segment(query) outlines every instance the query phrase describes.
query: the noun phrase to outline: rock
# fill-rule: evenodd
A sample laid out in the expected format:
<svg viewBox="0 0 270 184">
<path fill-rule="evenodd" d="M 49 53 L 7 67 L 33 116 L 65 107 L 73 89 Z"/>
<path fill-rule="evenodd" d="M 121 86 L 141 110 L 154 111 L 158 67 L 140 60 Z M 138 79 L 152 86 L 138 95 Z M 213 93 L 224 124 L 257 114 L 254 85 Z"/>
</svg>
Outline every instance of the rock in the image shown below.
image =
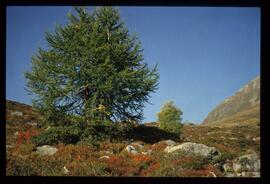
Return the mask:
<svg viewBox="0 0 270 184">
<path fill-rule="evenodd" d="M 105 151 L 106 154 L 113 154 L 115 152 L 111 151 Z"/>
<path fill-rule="evenodd" d="M 6 149 L 10 149 L 16 146 L 12 145 L 6 145 Z"/>
<path fill-rule="evenodd" d="M 220 163 L 218 162 L 214 164 L 215 167 L 220 170 L 223 171 L 223 165 Z"/>
<path fill-rule="evenodd" d="M 169 153 L 180 150 L 182 151 L 186 151 L 187 153 L 191 153 L 204 157 L 211 158 L 220 155 L 220 153 L 217 149 L 213 147 L 209 147 L 203 144 L 199 144 L 190 142 L 188 142 L 175 146 L 167 146 L 164 151 L 168 153 Z"/>
<path fill-rule="evenodd" d="M 37 123 L 35 122 L 28 122 L 25 124 L 32 126 L 37 126 Z"/>
<path fill-rule="evenodd" d="M 40 155 L 45 156 L 47 156 L 45 155 L 50 156 L 56 153 L 58 150 L 56 147 L 51 146 L 47 145 L 42 145 L 44 146 L 37 147 L 37 153 Z"/>
<path fill-rule="evenodd" d="M 104 159 L 110 159 L 110 157 L 105 155 L 106 156 L 101 156 L 99 159 L 99 160 Z"/>
<path fill-rule="evenodd" d="M 19 116 L 23 116 L 23 113 L 19 111 L 14 111 L 16 112 L 12 112 L 11 115 Z"/>
<path fill-rule="evenodd" d="M 69 174 L 70 171 L 65 167 L 67 166 L 64 166 L 63 169 L 64 170 L 63 173 L 65 174 Z"/>
<path fill-rule="evenodd" d="M 169 146 L 175 146 L 176 144 L 176 142 L 169 139 L 170 140 L 168 140 L 162 141 Z"/>
<path fill-rule="evenodd" d="M 136 146 L 140 149 L 144 147 L 144 145 L 143 144 L 138 142 L 133 142 L 135 143 L 130 143 L 134 146 Z"/>
<path fill-rule="evenodd" d="M 215 173 L 213 172 L 209 172 L 209 176 L 208 174 L 209 178 L 211 175 L 213 177 L 217 177 Z"/>
<path fill-rule="evenodd" d="M 255 142 L 260 141 L 260 137 L 255 137 L 257 138 L 253 138 L 251 139 Z"/>
<path fill-rule="evenodd" d="M 18 131 L 14 133 L 14 136 L 18 137 L 17 136 L 19 135 Z"/>
<path fill-rule="evenodd" d="M 225 163 L 222 167 L 222 168 L 224 171 L 225 172 L 229 172 L 233 171 L 233 168 L 227 163 Z"/>
<path fill-rule="evenodd" d="M 168 146 L 175 146 L 176 144 L 176 142 L 169 139 L 170 140 L 165 140 L 157 142 L 158 143 L 153 144 L 153 146 L 156 146 L 158 144 L 166 144 Z"/>
<path fill-rule="evenodd" d="M 260 160 L 257 154 L 252 154 L 246 155 L 239 157 L 233 161 L 233 167 L 234 171 L 238 173 L 247 172 L 259 172 L 260 170 Z"/>
<path fill-rule="evenodd" d="M 231 137 L 231 138 L 228 139 L 232 140 L 237 140 L 237 138 Z"/>
<path fill-rule="evenodd" d="M 130 145 L 129 144 L 126 148 L 127 152 L 130 153 L 134 154 L 138 154 L 138 153 L 134 146 Z"/>
<path fill-rule="evenodd" d="M 246 176 L 246 172 L 243 172 L 235 174 L 240 177 L 245 177 Z"/>
<path fill-rule="evenodd" d="M 149 150 L 146 152 L 141 152 L 141 154 L 146 155 L 151 155 L 152 151 L 153 150 Z"/>
</svg>

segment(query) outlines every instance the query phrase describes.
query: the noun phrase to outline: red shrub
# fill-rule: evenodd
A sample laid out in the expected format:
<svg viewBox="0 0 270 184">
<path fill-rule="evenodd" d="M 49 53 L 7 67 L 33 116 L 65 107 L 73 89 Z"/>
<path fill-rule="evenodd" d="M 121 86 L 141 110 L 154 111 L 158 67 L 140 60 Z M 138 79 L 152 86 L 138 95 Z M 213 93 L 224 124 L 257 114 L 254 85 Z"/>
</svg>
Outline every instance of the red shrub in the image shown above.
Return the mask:
<svg viewBox="0 0 270 184">
<path fill-rule="evenodd" d="M 147 155 L 143 155 L 139 154 L 141 155 L 131 155 L 132 161 L 133 161 L 137 164 L 142 163 L 142 162 L 149 163 L 153 161 L 152 157 Z"/>
<path fill-rule="evenodd" d="M 19 131 L 18 133 L 17 142 L 16 140 L 16 145 L 19 145 L 23 143 L 30 143 L 30 141 L 33 136 L 36 136 L 40 133 L 36 130 L 29 130 L 25 131 Z"/>
<path fill-rule="evenodd" d="M 78 160 L 88 160 L 89 158 L 93 158 L 93 153 L 97 150 L 93 147 L 88 145 L 68 145 L 60 144 L 59 143 L 58 148 L 59 149 L 55 156 L 62 157 L 70 156 L 71 159 Z"/>
<path fill-rule="evenodd" d="M 103 160 L 107 165 L 108 169 L 112 176 L 131 176 L 138 175 L 139 173 L 139 168 L 135 166 L 131 165 L 133 164 L 129 162 L 131 161 L 128 161 L 119 156 L 115 155 L 111 155 L 109 159 Z"/>
<path fill-rule="evenodd" d="M 156 163 L 154 164 L 149 166 L 148 168 L 141 171 L 141 176 L 147 176 L 153 172 L 160 167 L 160 163 Z"/>
</svg>

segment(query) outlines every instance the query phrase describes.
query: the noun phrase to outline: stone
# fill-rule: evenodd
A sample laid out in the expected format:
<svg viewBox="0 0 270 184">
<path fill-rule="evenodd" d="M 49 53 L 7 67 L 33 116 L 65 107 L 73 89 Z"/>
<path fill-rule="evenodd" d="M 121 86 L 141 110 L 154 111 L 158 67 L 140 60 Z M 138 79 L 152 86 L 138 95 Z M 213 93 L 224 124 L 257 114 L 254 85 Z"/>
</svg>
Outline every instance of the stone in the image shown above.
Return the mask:
<svg viewBox="0 0 270 184">
<path fill-rule="evenodd" d="M 6 145 L 6 149 L 10 149 L 16 147 L 13 145 Z"/>
<path fill-rule="evenodd" d="M 14 133 L 14 136 L 18 136 L 19 135 L 18 131 Z"/>
<path fill-rule="evenodd" d="M 218 162 L 214 164 L 215 167 L 220 170 L 223 171 L 223 165 L 220 163 Z"/>
<path fill-rule="evenodd" d="M 238 173 L 247 172 L 259 172 L 260 170 L 260 160 L 257 154 L 253 153 L 254 154 L 250 154 L 239 157 L 233 161 L 233 167 L 234 171 Z"/>
<path fill-rule="evenodd" d="M 28 122 L 25 124 L 32 126 L 37 126 L 37 123 L 35 122 Z"/>
<path fill-rule="evenodd" d="M 129 144 L 126 148 L 127 152 L 130 153 L 134 154 L 138 154 L 138 153 L 134 146 L 130 145 Z"/>
<path fill-rule="evenodd" d="M 212 177 L 210 176 L 214 177 L 217 177 L 215 173 L 213 172 L 209 172 L 209 175 L 207 176 Z"/>
<path fill-rule="evenodd" d="M 65 174 L 69 174 L 70 171 L 65 167 L 67 166 L 64 166 L 63 169 L 63 173 Z"/>
<path fill-rule="evenodd" d="M 140 149 L 144 147 L 144 145 L 143 144 L 138 142 L 133 142 L 135 143 L 130 143 L 134 146 L 136 146 Z"/>
<path fill-rule="evenodd" d="M 19 116 L 23 116 L 23 113 L 19 111 L 14 111 L 16 112 L 12 112 L 11 115 Z"/>
<path fill-rule="evenodd" d="M 153 146 L 156 146 L 158 144 L 166 144 L 167 146 L 171 146 L 171 147 L 176 145 L 176 142 L 169 139 L 170 140 L 165 140 L 157 142 L 158 143 L 153 144 Z"/>
<path fill-rule="evenodd" d="M 46 156 L 50 156 L 56 153 L 58 150 L 57 148 L 49 145 L 42 145 L 44 146 L 37 147 L 37 152 L 39 155 Z"/>
<path fill-rule="evenodd" d="M 253 138 L 251 139 L 255 142 L 260 141 L 260 137 L 255 137 L 257 138 Z"/>
<path fill-rule="evenodd" d="M 104 159 L 110 159 L 110 157 L 106 155 L 104 156 L 99 157 L 99 160 Z"/>
<path fill-rule="evenodd" d="M 115 152 L 111 151 L 105 151 L 106 154 L 113 154 Z"/>
<path fill-rule="evenodd" d="M 176 144 L 176 142 L 169 139 L 170 140 L 168 140 L 162 141 L 169 146 L 175 146 Z"/>
<path fill-rule="evenodd" d="M 141 154 L 146 155 L 151 155 L 152 151 L 153 150 L 149 150 L 146 152 L 141 152 Z"/>
<path fill-rule="evenodd" d="M 167 146 L 164 151 L 167 153 L 172 153 L 172 152 L 180 150 L 181 151 L 185 151 L 185 152 L 194 154 L 211 159 L 216 156 L 220 155 L 220 153 L 217 149 L 213 147 L 209 147 L 203 144 L 199 144 L 190 142 L 186 142 L 176 146 Z"/>
</svg>

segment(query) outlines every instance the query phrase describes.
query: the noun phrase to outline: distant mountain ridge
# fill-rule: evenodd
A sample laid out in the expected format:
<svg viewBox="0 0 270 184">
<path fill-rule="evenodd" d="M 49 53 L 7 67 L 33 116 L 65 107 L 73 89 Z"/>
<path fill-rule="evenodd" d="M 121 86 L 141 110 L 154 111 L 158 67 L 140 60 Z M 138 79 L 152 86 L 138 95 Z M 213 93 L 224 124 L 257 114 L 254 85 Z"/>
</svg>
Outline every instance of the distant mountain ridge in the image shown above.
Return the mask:
<svg viewBox="0 0 270 184">
<path fill-rule="evenodd" d="M 211 111 L 206 118 L 202 123 L 202 125 L 207 125 L 236 124 L 243 124 L 254 123 L 259 121 L 260 111 L 260 76 L 258 76 L 247 84 L 236 92 L 234 95 L 226 99 Z"/>
</svg>

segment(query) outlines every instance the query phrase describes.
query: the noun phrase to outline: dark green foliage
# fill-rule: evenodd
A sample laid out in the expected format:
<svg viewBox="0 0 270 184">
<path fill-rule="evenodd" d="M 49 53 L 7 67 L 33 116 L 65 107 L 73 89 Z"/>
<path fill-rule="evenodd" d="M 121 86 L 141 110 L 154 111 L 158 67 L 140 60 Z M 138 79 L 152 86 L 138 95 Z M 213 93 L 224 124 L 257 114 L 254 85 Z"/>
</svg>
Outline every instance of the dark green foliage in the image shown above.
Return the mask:
<svg viewBox="0 0 270 184">
<path fill-rule="evenodd" d="M 53 127 L 48 130 L 37 136 L 32 138 L 32 142 L 36 145 L 38 146 L 45 145 L 54 145 L 60 143 L 69 144 L 73 144 L 79 141 L 82 133 L 83 133 L 83 127 L 78 125 L 71 125 L 69 126 L 59 126 Z"/>
<path fill-rule="evenodd" d="M 127 138 L 142 141 L 148 143 L 153 144 L 160 141 L 170 139 L 176 141 L 180 141 L 179 136 L 179 134 L 172 133 L 167 131 L 165 131 L 156 127 L 149 127 L 142 125 L 139 126 L 134 128 L 127 132 Z"/>
<path fill-rule="evenodd" d="M 99 142 L 107 140 L 113 141 L 117 140 L 121 140 L 125 137 L 127 132 L 125 129 L 121 129 L 120 125 L 118 124 L 116 124 L 110 121 L 94 121 L 96 122 L 92 122 L 89 126 L 88 125 L 85 129 L 81 137 L 81 140 L 88 143 L 93 144 L 94 144 L 97 142 Z"/>
<path fill-rule="evenodd" d="M 53 127 L 48 130 L 37 136 L 32 138 L 33 143 L 38 146 L 47 144 L 50 145 L 55 145 L 59 143 L 69 144 L 73 144 L 79 142 L 77 141 L 82 141 L 86 143 L 93 144 L 103 141 L 107 140 L 111 141 L 120 140 L 124 139 L 127 135 L 128 132 L 126 128 L 121 128 L 120 124 L 116 124 L 110 121 L 99 121 L 97 120 L 87 125 L 84 123 L 80 123 L 68 124 L 64 126 L 57 126 Z"/>
<path fill-rule="evenodd" d="M 159 127 L 164 130 L 175 134 L 180 135 L 180 131 L 182 127 L 181 120 L 182 120 L 180 116 L 183 114 L 181 110 L 174 106 L 172 101 L 168 101 L 170 102 L 165 103 L 161 110 L 157 115 L 158 117 Z"/>
<path fill-rule="evenodd" d="M 27 80 L 28 91 L 36 95 L 36 99 L 32 102 L 43 114 L 46 121 L 55 126 L 60 126 L 62 118 L 68 115 L 76 115 L 84 117 L 84 121 L 91 122 L 99 120 L 125 121 L 142 119 L 142 109 L 144 105 L 149 99 L 149 94 L 157 89 L 157 82 L 158 78 L 157 67 L 151 70 L 143 60 L 142 51 L 140 43 L 135 36 L 131 36 L 121 19 L 117 9 L 110 7 L 105 7 L 95 8 L 92 12 L 88 13 L 85 8 L 76 7 L 76 15 L 69 14 L 69 23 L 63 27 L 57 26 L 54 33 L 46 33 L 46 39 L 49 45 L 49 50 L 39 49 L 38 53 L 32 58 L 32 71 L 24 73 Z"/>
</svg>

